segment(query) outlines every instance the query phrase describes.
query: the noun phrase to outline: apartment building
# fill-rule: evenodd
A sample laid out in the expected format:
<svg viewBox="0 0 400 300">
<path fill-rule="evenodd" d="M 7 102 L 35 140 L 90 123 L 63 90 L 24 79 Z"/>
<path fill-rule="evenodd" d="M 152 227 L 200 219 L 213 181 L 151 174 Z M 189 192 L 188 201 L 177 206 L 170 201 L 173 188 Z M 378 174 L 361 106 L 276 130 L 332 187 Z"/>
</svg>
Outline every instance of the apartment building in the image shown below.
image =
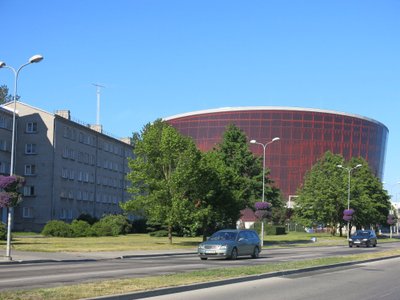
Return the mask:
<svg viewBox="0 0 400 300">
<path fill-rule="evenodd" d="M 14 211 L 14 230 L 23 231 L 40 231 L 49 220 L 58 220 L 71 221 L 84 212 L 99 218 L 106 214 L 121 213 L 119 203 L 129 200 L 126 177 L 128 170 L 128 157 L 133 157 L 133 149 L 128 139 L 120 140 L 103 133 L 101 125 L 86 125 L 72 120 L 69 110 L 64 110 L 50 113 L 21 102 L 17 102 L 17 125 L 15 163 L 15 173 L 25 177 L 26 183 L 23 189 L 23 201 Z M 11 131 L 7 131 L 4 137 L 0 127 L 0 141 L 11 137 Z M 10 109 L 12 104 L 8 103 L 3 106 Z"/>
<path fill-rule="evenodd" d="M 13 117 L 12 112 L 0 106 L 0 175 L 8 176 L 10 173 L 10 159 L 11 159 L 10 155 L 11 151 L 12 125 L 12 119 Z M 6 222 L 7 218 L 7 211 L 0 208 L 0 221 Z"/>
</svg>

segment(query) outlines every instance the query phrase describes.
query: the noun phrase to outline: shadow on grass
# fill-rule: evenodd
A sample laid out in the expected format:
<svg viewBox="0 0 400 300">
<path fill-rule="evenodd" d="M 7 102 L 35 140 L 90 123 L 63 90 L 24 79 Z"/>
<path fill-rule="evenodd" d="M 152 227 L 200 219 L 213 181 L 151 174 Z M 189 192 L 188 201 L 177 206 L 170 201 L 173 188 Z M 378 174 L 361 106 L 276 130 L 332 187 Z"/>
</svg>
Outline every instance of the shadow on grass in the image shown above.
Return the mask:
<svg viewBox="0 0 400 300">
<path fill-rule="evenodd" d="M 198 246 L 200 242 L 192 241 L 174 241 L 174 239 L 172 239 L 172 245 L 179 246 L 191 246 L 196 247 Z M 155 244 L 162 245 L 169 244 L 169 241 L 167 240 L 164 242 L 155 242 Z"/>
<path fill-rule="evenodd" d="M 307 244 L 314 243 L 309 239 L 297 239 L 299 240 L 283 241 L 264 241 L 264 245 L 267 246 L 294 246 L 300 244 Z"/>
</svg>

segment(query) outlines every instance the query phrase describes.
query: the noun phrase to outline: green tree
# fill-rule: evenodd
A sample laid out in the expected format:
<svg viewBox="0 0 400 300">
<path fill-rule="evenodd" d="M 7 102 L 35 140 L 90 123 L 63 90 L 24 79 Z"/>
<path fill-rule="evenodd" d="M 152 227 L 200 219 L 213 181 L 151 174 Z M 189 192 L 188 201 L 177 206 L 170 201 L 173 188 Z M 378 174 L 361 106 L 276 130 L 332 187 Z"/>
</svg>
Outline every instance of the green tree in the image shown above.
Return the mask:
<svg viewBox="0 0 400 300">
<path fill-rule="evenodd" d="M 2 85 L 1 87 L 0 85 L 0 104 L 4 104 L 6 102 L 6 98 L 8 94 L 8 87 L 6 85 Z"/>
<path fill-rule="evenodd" d="M 232 207 L 230 213 L 230 217 L 233 223 L 237 221 L 241 210 L 247 207 L 253 207 L 255 202 L 262 198 L 262 158 L 255 157 L 249 148 L 248 140 L 244 132 L 235 125 L 229 125 L 224 133 L 221 143 L 217 145 L 215 150 L 219 159 L 223 162 L 224 168 L 220 168 L 222 181 L 228 190 L 231 197 Z M 283 207 L 279 194 L 279 189 L 273 186 L 273 182 L 269 177 L 269 170 L 267 169 L 265 173 L 265 200 L 272 203 L 275 208 Z"/>
<path fill-rule="evenodd" d="M 7 86 L 6 85 L 2 85 L 1 87 L 0 85 L 0 105 L 13 100 L 13 95 L 11 95 L 9 94 L 9 90 Z M 20 97 L 17 94 L 17 99 L 18 101 Z"/>
<path fill-rule="evenodd" d="M 162 224 L 166 226 L 170 243 L 172 243 L 172 232 L 174 227 L 178 226 L 183 227 L 197 219 L 192 219 L 194 208 L 194 198 L 198 197 L 199 192 L 195 186 L 203 183 L 198 178 L 195 168 L 201 159 L 201 155 L 191 139 L 183 136 L 174 128 L 161 120 L 157 120 L 153 123 L 145 126 L 140 136 L 135 137 L 134 153 L 136 157 L 128 162 L 131 172 L 127 176 L 133 185 L 129 189 L 134 198 L 121 206 L 124 210 L 138 214 L 143 213 L 150 222 Z"/>
<path fill-rule="evenodd" d="M 220 228 L 233 227 L 238 219 L 241 206 L 234 196 L 234 194 L 230 187 L 235 178 L 235 175 L 231 168 L 226 165 L 217 151 L 211 151 L 203 154 L 202 163 L 202 167 L 204 171 L 205 181 L 207 182 L 207 186 L 203 185 L 207 190 L 202 199 L 197 204 L 201 209 L 201 218 L 203 239 L 205 239 L 207 235 Z"/>
<path fill-rule="evenodd" d="M 296 206 L 294 210 L 297 221 L 307 227 L 312 227 L 321 224 L 332 228 L 331 232 L 334 236 L 337 226 L 344 225 L 343 214 L 342 213 L 346 206 L 345 198 L 343 198 L 343 188 L 344 186 L 342 172 L 343 171 L 336 166 L 342 163 L 343 159 L 341 155 L 335 155 L 328 151 L 312 168 L 305 176 L 303 186 L 297 191 L 298 197 L 296 200 Z"/>
<path fill-rule="evenodd" d="M 355 213 L 350 225 L 354 225 L 358 228 L 368 228 L 372 225 L 386 223 L 386 219 L 390 206 L 389 196 L 387 194 L 378 178 L 374 176 L 372 171 L 365 160 L 361 158 L 354 158 L 345 164 L 342 155 L 335 155 L 328 151 L 312 168 L 305 176 L 304 183 L 298 192 L 299 197 L 296 198 L 295 217 L 300 224 L 310 227 L 321 224 L 332 227 L 331 233 L 335 235 L 338 225 L 342 236 L 341 228 L 348 223 L 343 220 L 343 211 L 348 207 L 348 183 L 349 175 L 345 168 L 352 168 L 360 163 L 362 167 L 352 170 L 350 180 L 350 208 L 354 209 Z M 344 169 L 336 167 L 343 164 Z"/>
<path fill-rule="evenodd" d="M 366 160 L 359 158 L 352 158 L 347 164 L 348 169 L 361 163 L 362 167 L 358 168 L 351 173 L 351 190 L 350 207 L 355 210 L 354 216 L 350 224 L 356 226 L 357 229 L 374 227 L 378 224 L 387 225 L 387 216 L 391 208 L 390 197 L 385 189 L 383 189 L 383 184 L 373 173 Z M 348 173 L 343 171 L 342 176 L 343 180 L 341 184 L 347 188 L 348 179 Z M 342 197 L 347 197 L 347 189 L 348 188 L 342 190 Z"/>
</svg>

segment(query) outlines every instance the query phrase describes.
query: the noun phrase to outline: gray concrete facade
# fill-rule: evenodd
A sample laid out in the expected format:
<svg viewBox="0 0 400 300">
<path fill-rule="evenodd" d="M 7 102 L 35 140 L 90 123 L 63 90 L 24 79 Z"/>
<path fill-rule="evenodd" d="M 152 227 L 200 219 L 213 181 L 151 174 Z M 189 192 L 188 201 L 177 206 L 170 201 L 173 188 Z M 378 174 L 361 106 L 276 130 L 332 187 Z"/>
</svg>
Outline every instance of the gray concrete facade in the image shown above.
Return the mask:
<svg viewBox="0 0 400 300">
<path fill-rule="evenodd" d="M 121 213 L 119 203 L 128 200 L 126 175 L 128 171 L 128 157 L 133 157 L 133 149 L 130 144 L 102 133 L 102 128 L 98 125 L 94 126 L 81 124 L 71 119 L 69 110 L 59 111 L 53 114 L 18 101 L 17 106 L 17 132 L 15 162 L 15 173 L 25 177 L 26 183 L 23 189 L 23 201 L 14 211 L 14 220 L 13 229 L 19 231 L 40 231 L 49 220 L 63 220 L 69 222 L 76 218 L 81 214 L 86 213 L 98 218 L 108 214 Z M 0 127 L 0 139 L 4 137 Z M 11 102 L 4 105 L 11 108 Z M 7 132 L 11 141 L 11 131 Z"/>
</svg>

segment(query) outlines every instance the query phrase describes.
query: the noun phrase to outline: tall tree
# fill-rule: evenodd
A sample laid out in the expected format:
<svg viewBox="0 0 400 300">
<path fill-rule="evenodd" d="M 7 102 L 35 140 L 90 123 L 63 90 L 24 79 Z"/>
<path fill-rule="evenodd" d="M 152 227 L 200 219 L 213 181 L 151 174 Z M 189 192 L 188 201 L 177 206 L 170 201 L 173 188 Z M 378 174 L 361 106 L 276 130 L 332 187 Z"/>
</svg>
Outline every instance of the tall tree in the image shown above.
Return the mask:
<svg viewBox="0 0 400 300">
<path fill-rule="evenodd" d="M 0 85 L 0 105 L 5 103 L 7 102 L 6 99 L 8 95 L 8 87 L 6 85 L 2 85 L 1 87 Z"/>
<path fill-rule="evenodd" d="M 342 170 L 336 166 L 341 164 L 343 159 L 340 155 L 335 155 L 328 151 L 312 168 L 305 176 L 303 185 L 296 194 L 300 197 L 296 198 L 295 216 L 298 221 L 305 226 L 310 227 L 321 224 L 332 228 L 331 234 L 335 234 L 337 226 L 344 223 L 343 217 L 342 213 L 346 206 L 345 198 L 338 192 L 343 190 L 342 174 Z"/>
<path fill-rule="evenodd" d="M 1 85 L 0 88 L 0 105 L 13 100 L 13 95 L 11 95 L 9 94 L 9 90 L 7 86 L 5 85 Z M 17 94 L 17 99 L 18 101 L 20 97 Z"/>
<path fill-rule="evenodd" d="M 347 163 L 347 167 L 353 167 L 359 164 L 363 165 L 352 173 L 351 178 L 351 198 L 350 205 L 355 211 L 353 219 L 351 221 L 351 225 L 357 226 L 357 229 L 374 227 L 378 224 L 387 225 L 387 216 L 391 208 L 390 197 L 385 189 L 383 189 L 383 184 L 373 173 L 373 172 L 369 166 L 367 161 L 361 158 L 353 158 Z M 346 181 L 349 176 L 344 176 Z"/>
<path fill-rule="evenodd" d="M 129 190 L 134 199 L 120 205 L 125 211 L 139 213 L 141 210 L 150 221 L 163 224 L 168 228 L 168 238 L 172 244 L 172 231 L 175 226 L 183 226 L 187 225 L 188 218 L 193 214 L 194 206 L 194 202 L 192 198 L 195 194 L 191 192 L 189 179 L 195 180 L 197 176 L 194 169 L 201 159 L 200 153 L 195 146 L 192 140 L 179 134 L 173 127 L 160 120 L 156 120 L 153 124 L 145 126 L 140 136 L 135 136 L 135 141 L 134 150 L 135 158 L 129 161 L 129 166 L 131 170 L 128 177 L 132 184 Z M 184 185 L 180 184 L 183 182 L 187 183 Z"/>
<path fill-rule="evenodd" d="M 250 150 L 248 140 L 244 132 L 235 125 L 229 125 L 224 134 L 221 142 L 214 151 L 215 151 L 226 167 L 224 171 L 228 180 L 227 185 L 232 196 L 231 202 L 236 204 L 236 214 L 234 219 L 237 220 L 241 209 L 248 207 L 252 207 L 256 201 L 260 201 L 262 192 L 262 159 L 254 156 Z M 265 197 L 266 201 L 270 202 L 277 207 L 280 206 L 279 190 L 273 186 L 273 182 L 269 178 L 269 170 L 265 171 Z"/>
<path fill-rule="evenodd" d="M 347 222 L 343 220 L 343 211 L 348 207 L 348 185 L 349 173 L 344 169 L 336 167 L 341 164 L 345 168 L 351 168 L 360 163 L 362 167 L 352 170 L 350 178 L 350 207 L 356 211 L 351 223 L 359 228 L 364 227 L 370 227 L 371 224 L 382 224 L 386 219 L 390 203 L 388 195 L 383 189 L 379 179 L 374 176 L 366 161 L 361 158 L 354 158 L 345 164 L 342 155 L 335 155 L 328 151 L 312 168 L 305 176 L 304 183 L 298 192 L 299 197 L 296 198 L 295 217 L 302 224 L 310 227 L 319 224 L 332 227 L 332 234 L 335 234 L 338 226 L 340 230 L 340 235 L 342 235 L 341 229 Z"/>
</svg>

